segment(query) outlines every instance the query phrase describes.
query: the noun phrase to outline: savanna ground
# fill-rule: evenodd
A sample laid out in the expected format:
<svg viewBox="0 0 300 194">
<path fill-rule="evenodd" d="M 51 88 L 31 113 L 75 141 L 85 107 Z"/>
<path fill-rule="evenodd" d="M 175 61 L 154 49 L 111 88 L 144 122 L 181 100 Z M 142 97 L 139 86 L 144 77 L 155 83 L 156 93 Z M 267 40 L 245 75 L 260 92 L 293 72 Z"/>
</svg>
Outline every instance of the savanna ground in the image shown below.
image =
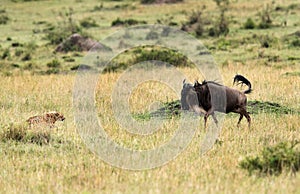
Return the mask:
<svg viewBox="0 0 300 194">
<path fill-rule="evenodd" d="M 153 24 L 159 20 L 165 23 L 174 22 L 179 29 L 182 22 L 186 22 L 192 10 L 203 10 L 203 18 L 218 18 L 219 12 L 214 1 L 206 1 L 186 0 L 182 3 L 173 4 L 143 5 L 138 1 L 91 1 L 85 0 L 49 1 L 32 1 L 28 2 L 3 0 L 0 6 L 0 15 L 9 17 L 6 23 L 0 25 L 1 84 L 0 91 L 1 131 L 2 135 L 9 125 L 20 125 L 30 116 L 48 111 L 55 110 L 64 113 L 66 120 L 50 131 L 50 141 L 46 143 L 37 143 L 30 141 L 20 141 L 2 138 L 0 142 L 0 190 L 4 193 L 72 192 L 135 193 L 216 193 L 299 193 L 300 183 L 299 175 L 285 172 L 277 176 L 262 176 L 251 174 L 239 167 L 239 162 L 247 156 L 259 153 L 265 146 L 274 145 L 283 141 L 300 140 L 299 130 L 300 126 L 298 113 L 281 114 L 271 113 L 252 114 L 252 127 L 249 131 L 244 118 L 240 128 L 235 127 L 239 115 L 231 114 L 226 116 L 220 136 L 220 141 L 211 150 L 200 157 L 199 152 L 201 135 L 204 131 L 203 118 L 199 119 L 199 129 L 187 149 L 176 158 L 162 167 L 141 171 L 133 171 L 116 168 L 102 161 L 86 147 L 76 131 L 72 102 L 72 95 L 76 74 L 71 68 L 79 65 L 85 52 L 52 53 L 56 45 L 48 43 L 52 40 L 46 37 L 51 29 L 67 25 L 69 17 L 65 13 L 71 14 L 74 22 L 79 22 L 87 18 L 92 18 L 98 24 L 88 28 L 81 26 L 81 30 L 99 41 L 122 27 L 111 27 L 111 23 L 118 18 L 127 19 L 131 18 Z M 294 34 L 299 28 L 300 5 L 298 1 L 251 1 L 237 0 L 231 2 L 226 13 L 229 21 L 229 32 L 226 36 L 212 37 L 205 34 L 197 38 L 209 49 L 217 63 L 225 84 L 231 87 L 233 76 L 237 73 L 244 75 L 252 82 L 254 92 L 247 96 L 249 100 L 270 101 L 299 111 L 300 77 L 299 53 L 300 49 L 299 36 Z M 105 129 L 110 136 L 122 145 L 136 149 L 149 149 L 169 140 L 176 129 L 176 118 L 169 119 L 163 129 L 148 137 L 133 135 L 119 129 L 111 113 L 110 97 L 114 84 L 123 72 L 112 72 L 101 75 L 96 93 L 99 115 Z M 153 100 L 165 102 L 179 99 L 169 88 L 155 83 L 145 83 L 134 91 L 130 99 L 133 112 L 145 111 Z M 260 20 L 260 14 L 268 5 L 271 7 L 272 26 L 264 29 L 243 29 L 246 18 L 251 18 L 258 24 Z M 192 68 L 178 67 L 180 71 L 184 72 L 190 80 L 201 78 Z M 281 25 L 286 19 L 287 25 Z"/>
</svg>

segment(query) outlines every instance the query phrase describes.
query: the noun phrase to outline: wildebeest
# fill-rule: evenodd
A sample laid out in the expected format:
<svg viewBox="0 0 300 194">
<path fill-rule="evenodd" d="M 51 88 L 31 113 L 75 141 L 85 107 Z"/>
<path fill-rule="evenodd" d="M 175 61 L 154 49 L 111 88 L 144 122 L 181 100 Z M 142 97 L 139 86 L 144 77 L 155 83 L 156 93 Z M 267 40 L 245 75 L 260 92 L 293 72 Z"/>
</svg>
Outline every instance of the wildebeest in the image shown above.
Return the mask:
<svg viewBox="0 0 300 194">
<path fill-rule="evenodd" d="M 201 106 L 206 112 L 204 117 L 205 123 L 205 128 L 206 126 L 207 119 L 211 114 L 216 124 L 219 123 L 218 122 L 214 114 L 215 111 L 226 113 L 232 112 L 240 114 L 239 122 L 237 123 L 238 127 L 244 115 L 247 119 L 249 128 L 251 123 L 251 119 L 246 109 L 247 102 L 247 98 L 245 94 L 249 94 L 252 90 L 250 81 L 244 77 L 240 75 L 236 75 L 234 78 L 234 83 L 245 83 L 248 87 L 247 91 L 242 92 L 232 88 L 216 83 L 212 81 L 204 81 L 200 84 L 197 80 L 194 85 L 194 88 L 197 94 L 199 106 Z"/>
<path fill-rule="evenodd" d="M 181 109 L 184 110 L 193 111 L 201 115 L 204 115 L 206 112 L 199 106 L 197 94 L 193 85 L 189 83 L 188 84 L 184 78 L 183 83 L 183 87 L 181 93 Z"/>
</svg>

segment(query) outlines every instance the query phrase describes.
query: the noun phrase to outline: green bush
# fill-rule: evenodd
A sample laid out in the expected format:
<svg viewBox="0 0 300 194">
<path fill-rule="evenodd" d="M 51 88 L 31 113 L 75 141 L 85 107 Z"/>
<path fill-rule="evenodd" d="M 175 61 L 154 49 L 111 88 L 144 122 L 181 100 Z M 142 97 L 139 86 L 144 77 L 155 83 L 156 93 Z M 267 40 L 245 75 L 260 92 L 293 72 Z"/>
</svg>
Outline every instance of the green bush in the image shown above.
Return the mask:
<svg viewBox="0 0 300 194">
<path fill-rule="evenodd" d="M 42 72 L 44 71 L 40 72 L 43 76 L 45 74 L 46 75 L 57 74 L 61 71 L 57 68 L 52 68 L 50 69 L 46 70 L 48 71 Z"/>
<path fill-rule="evenodd" d="M 32 59 L 32 57 L 30 53 L 28 52 L 26 52 L 26 53 L 22 58 L 21 60 L 24 61 L 28 61 Z"/>
<path fill-rule="evenodd" d="M 185 1 L 183 0 L 141 0 L 142 5 L 143 4 L 147 4 L 160 3 L 177 3 Z"/>
<path fill-rule="evenodd" d="M 140 21 L 133 19 L 128 19 L 122 20 L 119 18 L 115 19 L 117 20 L 112 21 L 111 27 L 112 26 L 129 26 L 141 24 L 147 24 L 147 22 L 145 21 Z"/>
<path fill-rule="evenodd" d="M 268 6 L 264 9 L 263 10 L 260 14 L 260 18 L 261 20 L 258 26 L 258 28 L 262 29 L 266 29 L 272 27 L 272 22 L 273 22 L 271 17 L 272 9 L 270 5 L 266 5 Z"/>
<path fill-rule="evenodd" d="M 20 57 L 24 52 L 24 50 L 22 49 L 16 49 L 15 52 L 15 56 Z"/>
<path fill-rule="evenodd" d="M 216 34 L 221 35 L 227 35 L 229 32 L 229 22 L 226 16 L 225 15 L 225 10 L 222 10 L 221 13 L 219 21 L 217 24 L 217 31 L 218 33 Z"/>
<path fill-rule="evenodd" d="M 258 37 L 258 39 L 260 43 L 262 48 L 268 48 L 278 44 L 278 40 L 279 42 L 278 38 L 269 36 L 270 35 L 262 35 Z"/>
<path fill-rule="evenodd" d="M 122 58 L 122 54 L 120 55 L 106 67 L 103 71 L 104 73 L 109 72 L 114 72 L 126 69 L 127 68 L 131 65 L 147 61 L 159 61 L 167 63 L 177 67 L 191 67 L 193 64 L 186 56 L 174 50 L 169 49 L 160 47 L 146 46 L 142 46 L 144 47 L 140 47 L 134 48 L 125 52 L 126 56 Z"/>
<path fill-rule="evenodd" d="M 151 4 L 156 2 L 156 0 L 141 0 L 141 3 L 144 4 Z"/>
<path fill-rule="evenodd" d="M 296 39 L 291 42 L 291 46 L 296 47 L 300 47 L 300 39 L 298 38 Z"/>
<path fill-rule="evenodd" d="M 47 63 L 47 67 L 50 68 L 57 68 L 61 67 L 61 64 L 59 60 L 57 59 L 53 59 L 52 61 Z"/>
<path fill-rule="evenodd" d="M 139 63 L 141 62 L 154 60 L 161 61 L 167 63 L 168 63 L 177 67 L 192 66 L 191 62 L 190 62 L 186 56 L 174 50 L 167 49 L 163 48 L 158 49 L 156 48 L 153 48 L 149 49 L 137 49 L 135 52 L 134 63 Z"/>
<path fill-rule="evenodd" d="M 98 27 L 99 26 L 94 19 L 90 18 L 86 18 L 80 21 L 80 26 L 84 27 L 85 28 Z"/>
<path fill-rule="evenodd" d="M 229 20 L 226 15 L 227 9 L 228 11 L 229 1 L 227 0 L 214 0 L 218 7 L 220 15 L 219 17 L 213 26 L 209 28 L 208 36 L 219 36 L 224 35 L 226 36 L 229 32 L 230 31 L 229 26 Z"/>
<path fill-rule="evenodd" d="M 202 16 L 202 12 L 200 11 L 192 11 L 190 15 L 188 17 L 188 21 L 182 24 L 181 30 L 188 32 L 195 33 L 196 36 L 199 37 L 203 35 L 204 33 L 204 22 Z"/>
<path fill-rule="evenodd" d="M 247 157 L 239 163 L 240 167 L 248 171 L 250 175 L 256 172 L 260 175 L 278 175 L 285 171 L 286 172 L 291 172 L 296 173 L 300 168 L 300 153 L 299 149 L 296 149 L 296 145 L 300 142 L 298 140 L 293 142 L 282 142 L 274 146 L 266 147 L 264 148 L 259 156 L 253 157 Z"/>
<path fill-rule="evenodd" d="M 254 29 L 256 26 L 255 22 L 250 18 L 249 17 L 245 23 L 244 22 L 243 28 L 246 29 Z"/>
<path fill-rule="evenodd" d="M 8 23 L 9 19 L 9 17 L 5 15 L 0 15 L 0 25 L 3 25 Z"/>
<path fill-rule="evenodd" d="M 10 58 L 11 54 L 9 49 L 8 48 L 4 50 L 2 55 L 1 58 L 2 59 L 6 59 Z"/>
<path fill-rule="evenodd" d="M 63 13 L 62 12 L 58 15 L 62 18 L 62 21 L 58 22 L 57 25 L 49 24 L 47 28 L 44 30 L 46 34 L 44 38 L 50 42 L 50 44 L 56 45 L 59 44 L 65 40 L 66 38 L 75 33 L 84 34 L 86 35 L 87 34 L 83 32 L 82 28 L 78 25 L 76 21 L 74 21 L 73 16 L 74 12 L 72 8 L 70 8 L 70 9 Z"/>
</svg>

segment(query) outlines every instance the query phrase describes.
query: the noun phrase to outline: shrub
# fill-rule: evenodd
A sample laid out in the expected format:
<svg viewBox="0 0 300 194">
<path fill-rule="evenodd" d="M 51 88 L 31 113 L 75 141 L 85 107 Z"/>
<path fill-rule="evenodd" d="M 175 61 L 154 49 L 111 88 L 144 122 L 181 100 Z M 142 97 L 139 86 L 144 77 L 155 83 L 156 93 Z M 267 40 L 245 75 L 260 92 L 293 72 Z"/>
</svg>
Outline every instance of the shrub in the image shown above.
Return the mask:
<svg viewBox="0 0 300 194">
<path fill-rule="evenodd" d="M 9 124 L 11 125 L 6 126 L 2 133 L 0 135 L 0 139 L 3 141 L 12 140 L 17 141 L 21 141 L 25 138 L 26 134 L 27 129 L 28 131 L 28 126 L 24 125 L 17 125 Z"/>
<path fill-rule="evenodd" d="M 219 22 L 217 23 L 218 35 L 227 35 L 229 32 L 229 22 L 225 15 L 225 9 L 221 11 L 220 18 Z"/>
<path fill-rule="evenodd" d="M 65 62 L 74 62 L 77 61 L 73 58 L 69 56 L 64 56 L 62 57 Z"/>
<path fill-rule="evenodd" d="M 160 24 L 168 26 L 177 26 L 178 24 L 177 22 L 173 21 L 174 17 L 172 16 L 167 16 L 169 17 L 160 18 L 162 19 L 157 19 L 157 23 Z"/>
<path fill-rule="evenodd" d="M 200 11 L 192 11 L 191 15 L 189 17 L 188 23 L 192 25 L 193 24 L 199 23 L 200 21 L 200 24 L 202 20 L 201 18 L 202 12 Z"/>
<path fill-rule="evenodd" d="M 258 38 L 262 48 L 267 48 L 272 47 L 272 46 L 277 44 L 278 43 L 278 39 L 276 37 L 272 37 L 268 35 L 261 35 L 263 36 L 259 36 Z"/>
<path fill-rule="evenodd" d="M 130 55 L 133 57 L 129 60 L 128 57 L 124 57 L 127 59 L 112 61 L 103 71 L 104 73 L 109 72 L 114 72 L 126 69 L 127 68 L 131 65 L 147 61 L 160 61 L 173 65 L 177 67 L 189 67 L 193 65 L 193 63 L 184 55 L 174 50 L 169 49 L 161 47 L 146 46 L 144 47 L 140 47 L 134 48 L 128 51 L 126 51 L 126 56 Z M 119 58 L 122 58 L 122 55 L 120 55 Z"/>
<path fill-rule="evenodd" d="M 272 27 L 272 21 L 271 17 L 272 9 L 269 4 L 268 4 L 266 8 L 260 13 L 260 16 L 261 20 L 258 26 L 258 28 L 262 29 L 266 29 Z"/>
<path fill-rule="evenodd" d="M 47 63 L 47 67 L 50 68 L 57 68 L 61 67 L 61 64 L 59 60 L 57 59 L 53 59 L 52 61 Z"/>
<path fill-rule="evenodd" d="M 36 66 L 36 65 L 30 62 L 30 63 L 25 64 L 23 68 L 25 70 L 31 70 L 37 67 Z"/>
<path fill-rule="evenodd" d="M 104 7 L 102 2 L 100 5 L 98 5 L 94 6 L 93 12 L 94 11 L 101 11 Z"/>
<path fill-rule="evenodd" d="M 32 129 L 26 124 L 11 124 L 9 125 L 4 127 L 4 129 L 0 134 L 0 140 L 5 142 L 8 141 L 16 141 L 26 143 L 34 143 L 40 145 L 48 144 L 50 142 L 51 138 L 51 137 L 50 133 L 48 129 Z"/>
<path fill-rule="evenodd" d="M 45 31 L 46 33 L 45 39 L 49 41 L 50 43 L 51 44 L 56 45 L 64 41 L 66 38 L 75 33 L 84 34 L 85 34 L 82 29 L 73 18 L 74 10 L 71 8 L 64 13 L 59 13 L 59 15 L 62 19 L 62 22 L 57 23 L 57 26 L 50 24 Z"/>
<path fill-rule="evenodd" d="M 11 54 L 10 55 L 10 51 L 7 47 L 7 49 L 5 49 L 1 57 L 1 59 L 6 59 L 10 58 Z"/>
<path fill-rule="evenodd" d="M 197 24 L 195 31 L 197 37 L 202 36 L 203 35 L 204 31 L 203 25 L 199 24 Z"/>
<path fill-rule="evenodd" d="M 290 4 L 287 8 L 288 9 L 294 10 L 295 9 L 300 9 L 300 4 L 298 3 L 299 4 L 295 3 Z"/>
<path fill-rule="evenodd" d="M 57 68 L 53 68 L 49 69 L 45 71 L 40 71 L 41 76 L 42 75 L 46 75 L 57 74 L 61 71 Z"/>
<path fill-rule="evenodd" d="M 8 23 L 9 19 L 9 17 L 5 15 L 0 15 L 0 25 L 3 25 Z"/>
<path fill-rule="evenodd" d="M 292 142 L 282 142 L 274 146 L 265 147 L 259 156 L 251 157 L 247 157 L 239 163 L 240 167 L 248 171 L 250 175 L 254 172 L 256 172 L 260 175 L 278 175 L 285 171 L 290 171 L 294 173 L 300 169 L 300 153 L 299 149 L 296 149 L 296 145 L 300 142 L 298 141 L 294 141 Z"/>
<path fill-rule="evenodd" d="M 139 63 L 144 61 L 148 61 L 155 60 L 164 62 L 168 63 L 177 67 L 191 66 L 192 65 L 191 63 L 186 56 L 174 50 L 172 50 L 164 48 L 145 48 L 141 49 L 137 49 L 134 51 L 135 55 L 134 59 L 134 63 Z"/>
<path fill-rule="evenodd" d="M 151 4 L 156 2 L 156 0 L 141 0 L 141 3 L 144 4 Z"/>
<path fill-rule="evenodd" d="M 20 68 L 20 65 L 16 63 L 12 63 L 11 66 L 11 67 L 16 68 Z"/>
<path fill-rule="evenodd" d="M 194 32 L 196 36 L 202 36 L 204 33 L 204 22 L 202 16 L 202 12 L 200 11 L 192 11 L 190 15 L 189 16 L 188 21 L 182 25 L 181 30 L 183 30 L 189 32 Z"/>
<path fill-rule="evenodd" d="M 296 47 L 300 47 L 300 39 L 296 38 L 298 39 L 296 39 L 291 42 L 291 46 Z"/>
<path fill-rule="evenodd" d="M 4 9 L 0 9 L 0 14 L 6 13 L 6 10 Z"/>
<path fill-rule="evenodd" d="M 90 18 L 86 18 L 80 21 L 80 25 L 85 28 L 98 27 L 99 26 L 94 19 Z"/>
<path fill-rule="evenodd" d="M 26 49 L 28 52 L 32 52 L 36 50 L 37 46 L 38 47 L 34 41 L 31 41 L 29 42 L 24 45 Z"/>
<path fill-rule="evenodd" d="M 129 26 L 141 24 L 147 24 L 147 22 L 145 21 L 140 21 L 133 19 L 128 19 L 122 20 L 119 18 L 115 19 L 117 20 L 112 21 L 112 22 L 111 26 Z"/>
<path fill-rule="evenodd" d="M 243 28 L 246 29 L 254 29 L 256 26 L 255 22 L 250 18 L 249 17 L 245 23 L 244 22 Z"/>
<path fill-rule="evenodd" d="M 30 53 L 28 52 L 22 57 L 22 61 L 28 61 L 32 59 L 32 57 Z"/>
<path fill-rule="evenodd" d="M 183 0 L 141 0 L 142 5 L 143 4 L 147 4 L 160 3 L 177 3 L 185 1 Z"/>
<path fill-rule="evenodd" d="M 227 0 L 214 0 L 218 7 L 220 12 L 220 15 L 218 21 L 216 22 L 214 26 L 209 29 L 209 36 L 217 36 L 224 35 L 226 36 L 229 32 L 229 21 L 226 16 L 226 13 L 229 5 L 229 1 Z"/>
<path fill-rule="evenodd" d="M 22 47 L 24 45 L 18 42 L 14 42 L 10 45 L 13 47 Z"/>
<path fill-rule="evenodd" d="M 82 70 L 90 70 L 91 68 L 91 66 L 83 64 L 79 65 L 75 65 L 70 68 L 70 70 L 75 71 L 79 69 Z"/>
</svg>

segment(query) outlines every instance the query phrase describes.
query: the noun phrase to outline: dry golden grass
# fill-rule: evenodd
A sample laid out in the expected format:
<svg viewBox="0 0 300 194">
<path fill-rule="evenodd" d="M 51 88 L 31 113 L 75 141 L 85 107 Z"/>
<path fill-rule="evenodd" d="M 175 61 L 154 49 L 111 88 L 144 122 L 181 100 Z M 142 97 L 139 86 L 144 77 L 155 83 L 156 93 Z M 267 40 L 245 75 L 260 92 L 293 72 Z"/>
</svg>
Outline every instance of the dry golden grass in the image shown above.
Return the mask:
<svg viewBox="0 0 300 194">
<path fill-rule="evenodd" d="M 299 176 L 293 176 L 288 173 L 272 177 L 266 177 L 248 176 L 247 172 L 238 167 L 239 161 L 247 155 L 255 155 L 265 146 L 275 144 L 282 141 L 299 139 L 299 115 L 287 115 L 265 114 L 252 115 L 253 123 L 250 132 L 244 119 L 240 129 L 235 126 L 239 115 L 231 115 L 226 117 L 220 137 L 221 143 L 216 144 L 213 149 L 202 156 L 198 155 L 202 138 L 203 128 L 203 118 L 199 119 L 199 129 L 188 148 L 174 160 L 163 166 L 155 169 L 142 171 L 131 171 L 115 168 L 104 162 L 88 150 L 77 134 L 73 118 L 72 101 L 72 94 L 75 75 L 57 75 L 53 76 L 27 76 L 1 77 L 1 121 L 3 125 L 11 123 L 21 123 L 30 115 L 51 110 L 57 110 L 65 114 L 66 121 L 50 133 L 55 141 L 50 141 L 49 145 L 39 145 L 14 141 L 0 142 L 0 155 L 2 160 L 0 164 L 0 187 L 3 192 L 27 192 L 34 193 L 47 191 L 52 192 L 98 192 L 113 193 L 117 192 L 128 193 L 190 193 L 195 192 L 208 193 L 254 193 L 298 193 L 300 184 Z M 238 72 L 245 75 L 252 81 L 254 90 L 252 94 L 248 95 L 249 99 L 266 100 L 273 101 L 299 109 L 299 77 L 287 76 L 282 76 L 282 74 L 293 69 L 287 68 L 279 69 L 256 65 L 252 63 L 241 65 L 230 63 L 227 68 L 221 68 L 221 72 L 227 86 L 232 84 L 233 72 Z M 111 113 L 110 96 L 114 84 L 121 74 L 112 73 L 103 75 L 99 82 L 103 87 L 97 89 L 97 96 L 100 120 L 104 123 L 106 132 L 116 141 L 127 147 L 135 149 L 147 149 L 156 147 L 170 138 L 176 129 L 176 119 L 168 121 L 163 129 L 148 137 L 133 135 L 119 128 Z M 133 111 L 143 110 L 143 103 L 147 110 L 150 100 L 173 100 L 177 98 L 171 91 L 161 92 L 167 87 L 150 82 L 142 84 L 134 90 L 130 99 Z M 187 69 L 180 69 L 190 77 L 196 77 L 194 71 Z M 151 88 L 151 92 L 146 90 Z"/>
</svg>

